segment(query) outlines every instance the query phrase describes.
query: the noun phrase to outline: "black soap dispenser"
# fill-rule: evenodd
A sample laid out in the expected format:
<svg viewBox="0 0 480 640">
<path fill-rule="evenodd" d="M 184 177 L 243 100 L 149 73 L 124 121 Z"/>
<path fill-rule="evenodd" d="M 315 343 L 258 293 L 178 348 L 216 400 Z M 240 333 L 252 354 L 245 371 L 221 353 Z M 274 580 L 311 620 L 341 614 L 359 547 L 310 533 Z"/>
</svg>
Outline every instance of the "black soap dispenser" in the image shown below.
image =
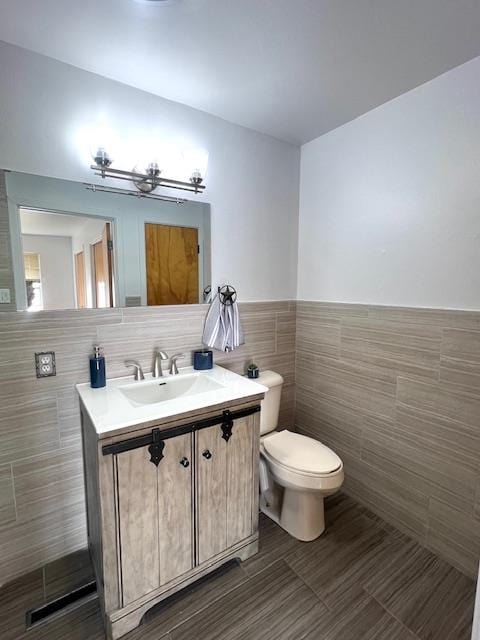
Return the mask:
<svg viewBox="0 0 480 640">
<path fill-rule="evenodd" d="M 102 349 L 99 345 L 95 345 L 93 354 L 90 358 L 90 380 L 92 388 L 101 388 L 106 386 L 106 373 L 105 358 L 102 353 Z"/>
</svg>

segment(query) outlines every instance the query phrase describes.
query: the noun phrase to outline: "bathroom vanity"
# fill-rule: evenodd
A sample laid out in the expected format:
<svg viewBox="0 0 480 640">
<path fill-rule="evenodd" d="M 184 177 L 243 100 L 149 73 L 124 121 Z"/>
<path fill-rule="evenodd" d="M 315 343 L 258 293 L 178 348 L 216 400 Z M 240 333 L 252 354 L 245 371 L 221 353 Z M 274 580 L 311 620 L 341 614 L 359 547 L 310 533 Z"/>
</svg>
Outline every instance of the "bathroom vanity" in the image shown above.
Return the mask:
<svg viewBox="0 0 480 640">
<path fill-rule="evenodd" d="M 195 372 L 190 368 L 182 369 L 178 376 L 149 379 L 138 383 L 126 378 L 109 381 L 104 389 L 91 389 L 89 385 L 78 385 L 82 420 L 89 545 L 108 638 L 117 639 L 139 625 L 145 612 L 157 603 L 234 558 L 243 560 L 258 552 L 258 476 L 260 405 L 266 388 L 218 366 L 209 371 Z"/>
</svg>

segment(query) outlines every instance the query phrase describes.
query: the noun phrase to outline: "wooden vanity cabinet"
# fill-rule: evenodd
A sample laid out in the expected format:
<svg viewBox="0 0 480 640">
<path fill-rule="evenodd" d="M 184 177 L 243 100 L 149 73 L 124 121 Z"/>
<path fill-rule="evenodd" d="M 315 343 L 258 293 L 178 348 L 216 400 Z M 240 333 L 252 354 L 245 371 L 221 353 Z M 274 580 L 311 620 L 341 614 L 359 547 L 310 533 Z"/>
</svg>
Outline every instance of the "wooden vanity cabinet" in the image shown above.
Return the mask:
<svg viewBox="0 0 480 640">
<path fill-rule="evenodd" d="M 194 564 L 193 539 L 192 453 L 192 434 L 184 434 L 165 441 L 162 460 L 157 466 L 151 463 L 147 446 L 116 454 L 118 533 L 121 544 L 119 558 L 122 580 L 122 597 L 124 606 L 192 569 Z"/>
<path fill-rule="evenodd" d="M 246 559 L 258 551 L 258 467 L 259 445 L 259 398 L 191 414 L 186 418 L 166 421 L 159 424 L 141 425 L 111 437 L 98 437 L 85 409 L 81 406 L 83 433 L 89 545 L 97 579 L 97 585 L 108 638 L 117 639 L 138 625 L 145 612 L 158 602 L 234 558 Z"/>
</svg>

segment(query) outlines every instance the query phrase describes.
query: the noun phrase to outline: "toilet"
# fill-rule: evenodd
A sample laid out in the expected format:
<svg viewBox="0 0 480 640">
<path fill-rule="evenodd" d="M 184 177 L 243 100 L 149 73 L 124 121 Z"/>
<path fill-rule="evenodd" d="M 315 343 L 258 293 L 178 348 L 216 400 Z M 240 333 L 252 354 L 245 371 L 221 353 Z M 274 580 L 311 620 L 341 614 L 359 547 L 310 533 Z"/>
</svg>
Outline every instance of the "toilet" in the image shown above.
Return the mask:
<svg viewBox="0 0 480 640">
<path fill-rule="evenodd" d="M 279 374 L 272 371 L 263 371 L 257 381 L 268 389 L 261 404 L 260 431 L 260 510 L 276 522 L 293 537 L 303 541 L 311 541 L 318 537 L 325 529 L 324 509 L 324 498 L 339 490 L 344 480 L 343 463 L 337 454 L 317 440 L 288 430 L 277 431 L 280 404 L 283 379 Z"/>
</svg>

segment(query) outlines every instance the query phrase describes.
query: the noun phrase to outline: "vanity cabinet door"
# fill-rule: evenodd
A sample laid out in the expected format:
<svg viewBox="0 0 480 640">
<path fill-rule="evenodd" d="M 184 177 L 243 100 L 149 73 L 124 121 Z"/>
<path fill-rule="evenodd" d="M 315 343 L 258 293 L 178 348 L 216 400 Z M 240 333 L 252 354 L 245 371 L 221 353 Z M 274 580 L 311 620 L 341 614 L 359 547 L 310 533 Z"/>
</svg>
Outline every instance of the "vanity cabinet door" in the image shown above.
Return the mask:
<svg viewBox="0 0 480 640">
<path fill-rule="evenodd" d="M 116 458 L 118 483 L 118 539 L 120 554 L 123 606 L 176 578 L 193 567 L 192 469 L 192 438 L 191 433 L 163 440 L 162 456 L 157 465 L 152 462 L 148 446 L 117 454 Z"/>
<path fill-rule="evenodd" d="M 160 585 L 165 584 L 193 568 L 193 556 L 194 552 L 193 533 L 192 457 L 192 434 L 186 434 L 165 440 L 164 456 L 158 467 L 158 502 L 159 516 L 158 520 L 160 567 Z"/>
<path fill-rule="evenodd" d="M 200 430 L 196 435 L 196 455 L 197 477 L 196 487 L 197 493 L 197 559 L 198 565 L 226 549 L 226 443 L 221 439 L 222 433 L 217 425 Z"/>
<path fill-rule="evenodd" d="M 254 438 L 256 433 L 253 415 L 235 420 L 226 431 L 223 426 L 215 426 L 200 430 L 196 435 L 197 483 L 197 560 L 199 564 L 222 552 L 249 536 L 253 533 L 253 506 L 254 496 L 258 488 L 254 486 L 256 476 L 253 472 Z"/>
<path fill-rule="evenodd" d="M 117 455 L 118 509 L 118 541 L 120 548 L 120 554 L 123 606 L 160 586 L 159 559 L 158 549 L 159 533 L 158 528 L 157 467 L 150 462 L 150 455 L 146 446 Z"/>
<path fill-rule="evenodd" d="M 258 486 L 254 483 L 253 460 L 254 416 L 235 420 L 231 437 L 225 447 L 227 454 L 226 460 L 227 494 L 227 512 L 226 517 L 227 547 L 232 546 L 251 535 L 253 531 L 252 513 L 254 496 L 258 491 Z"/>
</svg>

